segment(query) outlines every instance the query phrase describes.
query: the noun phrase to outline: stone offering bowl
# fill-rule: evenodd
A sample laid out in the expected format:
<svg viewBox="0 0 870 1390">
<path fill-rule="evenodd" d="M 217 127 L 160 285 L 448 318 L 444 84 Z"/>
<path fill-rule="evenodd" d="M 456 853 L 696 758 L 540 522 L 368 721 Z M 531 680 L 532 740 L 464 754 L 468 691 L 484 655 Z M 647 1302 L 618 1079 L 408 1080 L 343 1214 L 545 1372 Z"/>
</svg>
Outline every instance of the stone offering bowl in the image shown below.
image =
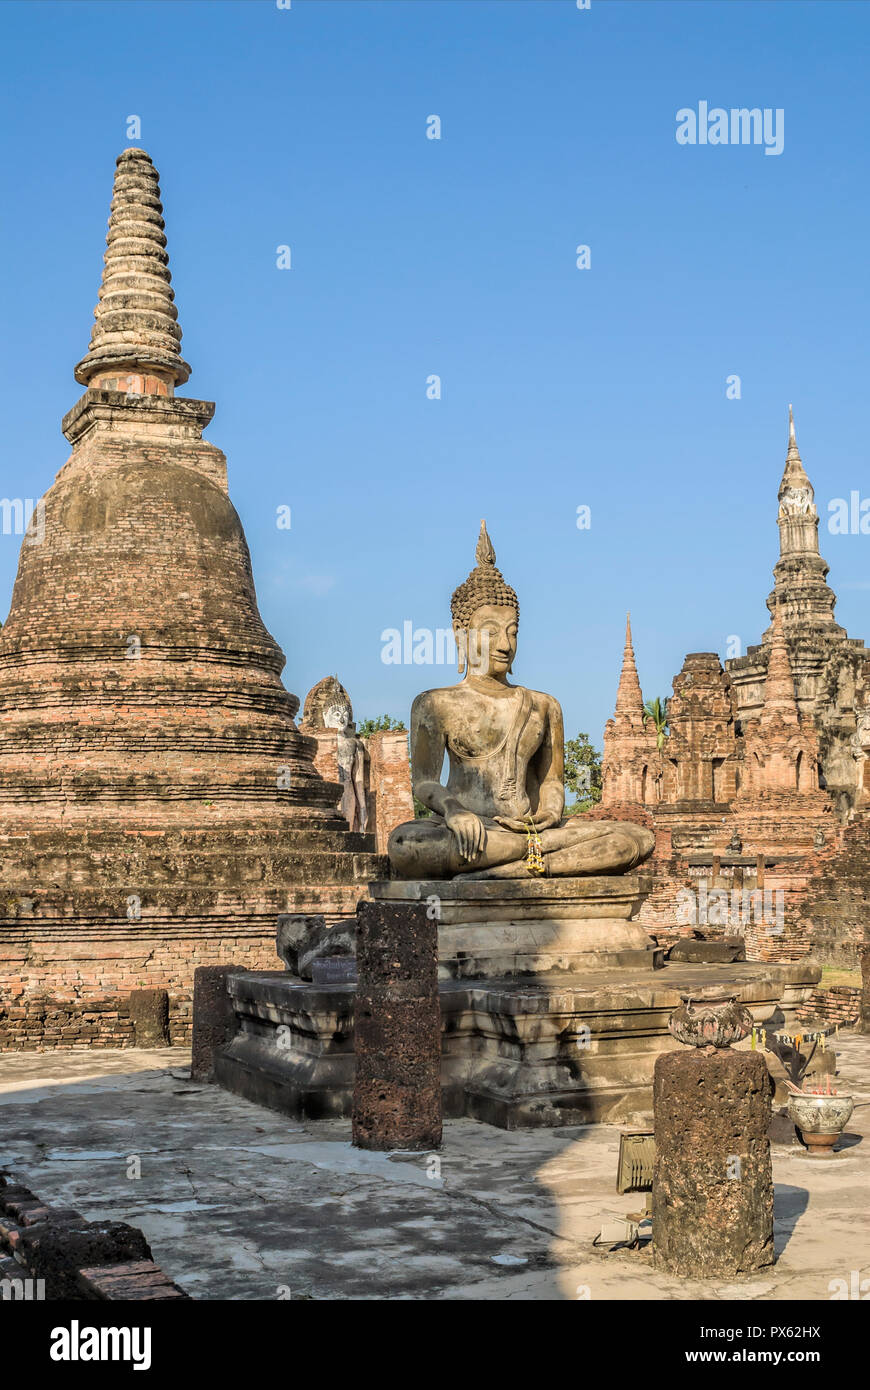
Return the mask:
<svg viewBox="0 0 870 1390">
<path fill-rule="evenodd" d="M 829 1158 L 834 1156 L 834 1146 L 850 1117 L 854 1107 L 854 1098 L 850 1095 L 816 1095 L 801 1092 L 788 1094 L 788 1116 L 798 1126 L 812 1156 Z"/>
<path fill-rule="evenodd" d="M 738 996 L 718 986 L 709 986 L 697 991 L 680 995 L 681 1003 L 671 1016 L 668 1023 L 669 1032 L 680 1042 L 689 1046 L 712 1049 L 724 1049 L 748 1036 L 753 1024 L 752 1014 L 746 1006 L 738 1002 Z"/>
</svg>

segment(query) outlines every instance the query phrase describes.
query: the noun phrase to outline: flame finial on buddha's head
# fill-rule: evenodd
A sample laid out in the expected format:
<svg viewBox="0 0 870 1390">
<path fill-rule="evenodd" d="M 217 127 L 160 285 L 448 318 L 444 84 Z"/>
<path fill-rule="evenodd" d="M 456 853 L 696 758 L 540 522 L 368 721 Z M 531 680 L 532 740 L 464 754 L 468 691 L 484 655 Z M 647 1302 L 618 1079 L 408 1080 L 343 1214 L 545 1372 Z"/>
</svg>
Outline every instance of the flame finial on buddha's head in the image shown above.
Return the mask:
<svg viewBox="0 0 870 1390">
<path fill-rule="evenodd" d="M 495 564 L 496 555 L 484 521 L 482 519 L 475 555 L 477 564 L 464 582 L 454 591 L 451 601 L 451 612 L 454 622 L 463 628 L 468 626 L 475 611 L 480 607 L 487 605 L 511 607 L 519 619 L 519 604 L 515 590 L 506 582 Z"/>
</svg>

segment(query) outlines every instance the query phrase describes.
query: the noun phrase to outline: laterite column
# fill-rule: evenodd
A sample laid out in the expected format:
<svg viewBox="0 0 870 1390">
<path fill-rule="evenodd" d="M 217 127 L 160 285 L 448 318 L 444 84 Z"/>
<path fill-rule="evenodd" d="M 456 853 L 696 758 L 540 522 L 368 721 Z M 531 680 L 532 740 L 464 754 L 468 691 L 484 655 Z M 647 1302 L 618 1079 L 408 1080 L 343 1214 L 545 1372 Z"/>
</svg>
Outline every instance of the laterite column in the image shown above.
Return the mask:
<svg viewBox="0 0 870 1390">
<path fill-rule="evenodd" d="M 428 916 L 425 903 L 396 904 L 361 902 L 357 910 L 357 960 L 358 982 L 354 1015 L 356 1066 L 352 1120 L 353 1144 L 360 1148 L 383 1151 L 397 1149 L 427 1150 L 440 1146 L 442 1134 L 441 1085 L 441 1028 L 437 973 L 437 921 Z"/>
<path fill-rule="evenodd" d="M 725 1049 L 712 1052 L 696 1049 L 665 1054 L 656 1059 L 654 1077 L 654 1121 L 656 1153 L 652 1198 L 654 1263 L 656 1267 L 687 1278 L 728 1277 L 759 1270 L 773 1263 L 773 1188 L 768 1133 L 771 1111 L 769 1075 L 762 1052 Z"/>
</svg>

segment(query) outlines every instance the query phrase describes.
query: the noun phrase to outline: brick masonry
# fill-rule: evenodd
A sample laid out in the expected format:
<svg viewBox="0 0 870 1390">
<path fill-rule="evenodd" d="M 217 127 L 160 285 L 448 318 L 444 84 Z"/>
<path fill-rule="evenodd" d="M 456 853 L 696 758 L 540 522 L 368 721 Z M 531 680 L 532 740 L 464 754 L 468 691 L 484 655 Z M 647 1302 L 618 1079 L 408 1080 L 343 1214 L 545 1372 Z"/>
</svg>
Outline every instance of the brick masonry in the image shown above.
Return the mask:
<svg viewBox="0 0 870 1390">
<path fill-rule="evenodd" d="M 35 1292 L 50 1301 L 81 1300 L 85 1301 L 185 1299 L 189 1298 L 154 1262 L 142 1231 L 121 1222 L 88 1222 L 75 1209 L 48 1206 L 9 1173 L 0 1173 L 0 1278 L 9 1280 L 13 1298 L 17 1296 L 16 1281 L 29 1281 L 29 1289 L 22 1288 L 22 1298 Z"/>
<path fill-rule="evenodd" d="M 145 151 L 131 148 L 118 159 L 103 281 L 90 349 L 75 371 L 86 392 L 62 423 L 73 452 L 43 500 L 41 531 L 25 535 L 8 617 L 0 634 L 0 1046 L 123 1045 L 132 1040 L 130 991 L 167 990 L 172 1041 L 188 1040 L 193 968 L 220 962 L 274 968 L 275 921 L 280 912 L 318 911 L 349 917 L 368 882 L 385 874 L 373 835 L 352 833 L 335 809 L 340 788 L 324 780 L 314 765 L 315 743 L 296 727 L 297 698 L 282 685 L 283 654 L 260 620 L 245 533 L 227 494 L 225 456 L 201 437 L 215 407 L 173 394 L 191 371 L 178 352 L 181 336 L 170 284 L 157 174 Z"/>
<path fill-rule="evenodd" d="M 861 987 L 841 986 L 830 986 L 814 991 L 806 1003 L 798 1007 L 795 1012 L 797 1020 L 802 1023 L 822 1023 L 845 1027 L 854 1027 L 860 1021 L 862 992 Z"/>
</svg>

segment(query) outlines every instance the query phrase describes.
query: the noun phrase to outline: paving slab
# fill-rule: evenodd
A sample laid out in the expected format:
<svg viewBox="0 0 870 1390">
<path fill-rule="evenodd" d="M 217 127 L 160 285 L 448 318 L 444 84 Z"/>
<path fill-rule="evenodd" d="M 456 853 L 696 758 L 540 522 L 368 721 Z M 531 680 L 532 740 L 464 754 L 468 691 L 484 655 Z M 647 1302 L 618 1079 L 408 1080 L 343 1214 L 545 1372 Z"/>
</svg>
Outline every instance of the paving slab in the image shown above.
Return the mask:
<svg viewBox="0 0 870 1390">
<path fill-rule="evenodd" d="M 776 1266 L 744 1281 L 680 1280 L 653 1270 L 649 1249 L 608 1251 L 592 1245 L 603 1219 L 641 1208 L 644 1196 L 614 1191 L 620 1129 L 606 1125 L 504 1132 L 472 1120 L 447 1121 L 439 1153 L 383 1154 L 352 1149 L 349 1120 L 297 1122 L 189 1078 L 189 1054 L 182 1049 L 4 1054 L 0 1057 L 0 1166 L 12 1168 L 44 1201 L 77 1207 L 88 1219 L 117 1218 L 142 1228 L 162 1269 L 189 1294 L 198 1299 L 719 1300 L 827 1300 L 843 1281 L 870 1279 L 870 1237 L 865 1216 L 870 1195 L 870 1037 L 844 1033 L 837 1043 L 841 1089 L 849 1083 L 857 1099 L 840 1156 L 830 1161 L 808 1158 L 800 1148 L 774 1147 Z"/>
</svg>

